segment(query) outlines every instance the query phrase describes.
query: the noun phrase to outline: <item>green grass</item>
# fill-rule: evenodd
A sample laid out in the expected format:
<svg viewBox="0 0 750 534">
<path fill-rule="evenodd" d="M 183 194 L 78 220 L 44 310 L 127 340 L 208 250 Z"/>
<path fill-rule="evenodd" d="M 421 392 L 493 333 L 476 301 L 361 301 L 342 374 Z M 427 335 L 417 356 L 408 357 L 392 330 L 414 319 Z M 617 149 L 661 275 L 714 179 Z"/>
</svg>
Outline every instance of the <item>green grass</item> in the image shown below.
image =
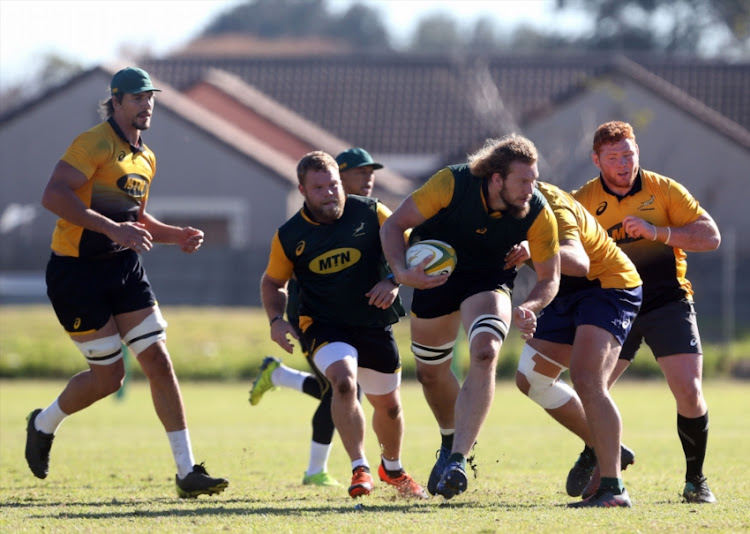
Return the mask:
<svg viewBox="0 0 750 534">
<path fill-rule="evenodd" d="M 248 382 L 184 382 L 183 389 L 197 461 L 204 461 L 212 474 L 230 477 L 230 488 L 221 496 L 184 501 L 174 497 L 174 468 L 166 437 L 153 411 L 146 383 L 132 382 L 123 400 L 106 399 L 63 422 L 53 448 L 50 475 L 44 482 L 31 476 L 23 458 L 25 417 L 32 408 L 48 405 L 64 385 L 61 381 L 0 380 L 0 530 L 4 532 L 175 532 L 247 532 L 306 533 L 316 532 L 473 533 L 508 532 L 738 532 L 750 530 L 750 465 L 746 383 L 708 380 L 704 389 L 710 406 L 711 428 L 706 474 L 719 502 L 714 505 L 687 505 L 680 502 L 685 463 L 675 428 L 674 401 L 663 380 L 618 383 L 613 393 L 624 418 L 624 441 L 637 452 L 636 464 L 625 471 L 625 482 L 635 505 L 632 510 L 568 510 L 564 505 L 572 500 L 564 493 L 564 478 L 581 448 L 578 442 L 507 382 L 499 382 L 495 403 L 477 444 L 478 478 L 470 480 L 469 491 L 444 504 L 439 497 L 420 503 L 397 500 L 392 490 L 379 482 L 373 495 L 364 500 L 365 512 L 358 512 L 343 488 L 321 489 L 301 486 L 315 402 L 287 389 L 269 393 L 257 408 L 247 404 Z M 436 426 L 416 383 L 406 382 L 402 393 L 407 426 L 403 454 L 404 465 L 421 483 L 426 481 L 439 440 Z M 351 471 L 338 437 L 328 467 L 333 475 L 346 484 Z M 367 429 L 367 455 L 374 466 L 379 454 L 372 430 Z"/>
</svg>

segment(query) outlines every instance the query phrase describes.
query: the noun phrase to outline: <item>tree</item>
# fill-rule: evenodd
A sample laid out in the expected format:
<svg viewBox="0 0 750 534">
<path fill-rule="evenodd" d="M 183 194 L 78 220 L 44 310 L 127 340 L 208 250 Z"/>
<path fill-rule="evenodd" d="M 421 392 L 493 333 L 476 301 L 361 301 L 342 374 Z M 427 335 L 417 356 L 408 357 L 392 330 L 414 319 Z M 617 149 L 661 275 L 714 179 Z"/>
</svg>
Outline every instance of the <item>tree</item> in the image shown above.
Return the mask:
<svg viewBox="0 0 750 534">
<path fill-rule="evenodd" d="M 356 3 L 350 6 L 348 10 L 339 17 L 329 12 L 326 0 L 255 0 L 240 5 L 213 21 L 204 31 L 203 36 L 212 36 L 230 33 L 244 33 L 264 38 L 301 37 L 330 37 L 349 43 L 354 49 L 390 49 L 388 32 L 379 13 L 370 7 Z"/>
<path fill-rule="evenodd" d="M 718 53 L 747 56 L 750 52 L 750 2 L 746 0 L 558 0 L 558 9 L 575 9 L 594 14 L 596 22 L 594 34 L 590 37 L 580 39 L 577 43 L 586 48 L 613 50 L 634 50 L 713 55 Z"/>
</svg>

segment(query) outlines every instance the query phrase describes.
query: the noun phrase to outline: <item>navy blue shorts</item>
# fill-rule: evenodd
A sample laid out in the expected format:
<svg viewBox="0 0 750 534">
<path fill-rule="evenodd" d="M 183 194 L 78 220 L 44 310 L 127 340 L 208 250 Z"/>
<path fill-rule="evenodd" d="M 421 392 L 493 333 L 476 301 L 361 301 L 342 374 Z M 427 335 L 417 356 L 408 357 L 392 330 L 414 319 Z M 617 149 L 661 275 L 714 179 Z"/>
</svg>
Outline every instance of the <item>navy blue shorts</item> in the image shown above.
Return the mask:
<svg viewBox="0 0 750 534">
<path fill-rule="evenodd" d="M 634 322 L 642 302 L 642 286 L 632 289 L 605 289 L 598 287 L 592 287 L 580 290 L 564 296 L 557 296 L 538 316 L 537 327 L 534 338 L 562 344 L 573 345 L 577 327 L 581 325 L 594 325 L 609 332 L 623 345 Z"/>
<path fill-rule="evenodd" d="M 157 303 L 137 252 L 128 250 L 103 257 L 95 258 L 80 258 L 52 255 L 48 263 L 46 273 L 47 293 L 60 323 L 68 333 L 81 334 L 98 330 L 104 326 L 112 316 L 151 307 Z"/>
<path fill-rule="evenodd" d="M 313 364 L 313 357 L 318 348 L 327 343 L 338 342 L 346 343 L 354 347 L 358 353 L 358 366 L 389 374 L 398 371 L 401 367 L 400 357 L 391 326 L 376 328 L 341 326 L 325 324 L 313 322 L 301 336 L 302 343 L 310 349 L 306 355 L 319 377 L 320 374 Z"/>
<path fill-rule="evenodd" d="M 655 358 L 678 354 L 702 354 L 702 347 L 697 322 L 697 317 L 692 300 L 683 299 L 676 301 L 670 302 L 660 307 L 638 316 L 634 322 L 633 326 L 620 354 L 619 358 L 629 361 L 633 360 L 641 344 L 644 340 L 651 350 Z"/>
<path fill-rule="evenodd" d="M 422 290 L 418 289 L 414 290 L 411 308 L 411 313 L 417 317 L 427 319 L 445 316 L 459 310 L 464 300 L 478 293 L 486 292 L 499 291 L 511 296 L 514 282 L 517 273 L 515 269 L 504 270 L 500 268 L 496 270 L 481 272 L 455 272 L 450 275 L 446 283 L 434 288 Z"/>
</svg>

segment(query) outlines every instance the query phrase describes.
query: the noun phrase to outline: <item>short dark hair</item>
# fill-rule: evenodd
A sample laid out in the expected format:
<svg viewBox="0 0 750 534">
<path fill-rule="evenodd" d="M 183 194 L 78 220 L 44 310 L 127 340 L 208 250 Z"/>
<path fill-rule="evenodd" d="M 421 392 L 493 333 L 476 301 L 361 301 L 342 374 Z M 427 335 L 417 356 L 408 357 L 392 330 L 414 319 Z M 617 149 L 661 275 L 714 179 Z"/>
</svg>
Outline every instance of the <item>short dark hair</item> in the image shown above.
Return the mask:
<svg viewBox="0 0 750 534">
<path fill-rule="evenodd" d="M 518 134 L 511 134 L 498 139 L 488 139 L 482 148 L 467 157 L 471 172 L 476 176 L 489 179 L 494 173 L 499 173 L 503 179 L 508 176 L 510 165 L 517 160 L 530 165 L 538 161 L 538 152 L 532 141 Z"/>
<path fill-rule="evenodd" d="M 321 151 L 313 151 L 304 155 L 298 163 L 296 171 L 299 184 L 303 186 L 304 178 L 309 171 L 325 171 L 330 169 L 334 169 L 338 172 L 339 165 L 334 158 L 328 153 Z"/>
</svg>

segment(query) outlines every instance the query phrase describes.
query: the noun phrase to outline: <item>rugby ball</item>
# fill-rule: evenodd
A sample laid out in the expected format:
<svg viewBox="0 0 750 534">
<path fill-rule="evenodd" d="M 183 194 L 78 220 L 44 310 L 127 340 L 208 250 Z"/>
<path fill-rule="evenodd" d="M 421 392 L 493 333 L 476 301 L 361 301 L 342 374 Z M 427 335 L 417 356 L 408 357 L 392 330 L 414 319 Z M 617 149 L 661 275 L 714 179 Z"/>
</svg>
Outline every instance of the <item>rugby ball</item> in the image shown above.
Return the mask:
<svg viewBox="0 0 750 534">
<path fill-rule="evenodd" d="M 427 265 L 424 270 L 425 274 L 432 276 L 436 276 L 452 273 L 456 266 L 457 262 L 457 258 L 456 253 L 453 247 L 447 243 L 437 240 L 424 240 L 411 245 L 406 252 L 406 263 L 409 268 L 416 266 L 426 258 L 431 257 L 432 259 Z"/>
</svg>

